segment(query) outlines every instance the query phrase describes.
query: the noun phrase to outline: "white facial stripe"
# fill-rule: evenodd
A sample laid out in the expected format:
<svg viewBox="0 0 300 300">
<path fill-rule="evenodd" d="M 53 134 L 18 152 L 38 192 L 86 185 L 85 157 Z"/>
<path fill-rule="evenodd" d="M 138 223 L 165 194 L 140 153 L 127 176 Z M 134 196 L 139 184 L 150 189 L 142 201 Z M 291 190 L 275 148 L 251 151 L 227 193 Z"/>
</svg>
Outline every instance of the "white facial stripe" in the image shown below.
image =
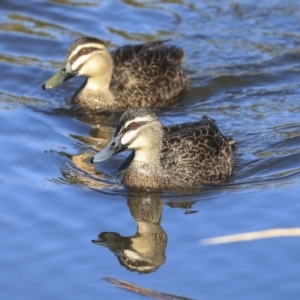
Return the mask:
<svg viewBox="0 0 300 300">
<path fill-rule="evenodd" d="M 128 146 L 128 149 L 139 149 L 144 148 L 149 146 L 149 140 L 146 138 L 142 136 L 140 136 L 138 130 L 136 131 L 129 131 L 125 133 L 121 139 L 121 143 Z"/>
<path fill-rule="evenodd" d="M 138 149 L 140 148 L 147 147 L 147 146 L 149 142 L 150 141 L 146 138 L 142 136 L 138 136 L 135 140 L 132 141 L 130 145 L 128 145 L 128 148 L 131 149 L 131 148 L 134 149 Z"/>
<path fill-rule="evenodd" d="M 121 143 L 124 145 L 128 145 L 135 137 L 137 133 L 135 132 L 137 131 L 129 131 L 127 132 L 123 135 L 121 139 Z"/>
<path fill-rule="evenodd" d="M 149 116 L 145 116 L 143 117 L 137 117 L 134 119 L 126 122 L 125 127 L 126 128 L 132 123 L 145 122 L 150 121 L 153 119 Z"/>
<path fill-rule="evenodd" d="M 84 55 L 79 57 L 71 66 L 72 70 L 74 71 L 78 69 L 79 67 L 80 66 L 87 61 L 88 61 L 91 55 L 92 54 L 87 54 L 89 55 Z"/>
</svg>

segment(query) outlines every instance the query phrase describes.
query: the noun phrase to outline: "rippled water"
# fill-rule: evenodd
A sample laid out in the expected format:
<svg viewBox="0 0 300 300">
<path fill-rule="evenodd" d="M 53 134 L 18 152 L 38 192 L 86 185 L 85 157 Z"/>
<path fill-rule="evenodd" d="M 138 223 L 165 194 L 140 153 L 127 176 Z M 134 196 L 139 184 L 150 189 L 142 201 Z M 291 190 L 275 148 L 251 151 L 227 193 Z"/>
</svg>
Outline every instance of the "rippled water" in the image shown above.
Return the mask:
<svg viewBox="0 0 300 300">
<path fill-rule="evenodd" d="M 300 62 L 300 1 L 232 1 L 228 0 L 121 1 L 36 0 L 32 1 L 3 0 L 0 6 L 0 116 L 2 123 L 0 134 L 1 149 L 1 227 L 0 290 L 2 299 L 119 299 L 124 296 L 139 300 L 143 297 L 116 288 L 103 280 L 103 276 L 110 276 L 153 289 L 198 299 L 299 299 L 300 293 L 299 238 L 278 238 L 203 247 L 199 241 L 205 238 L 275 228 L 299 227 L 300 139 Z M 166 38 L 186 51 L 184 67 L 192 79 L 190 88 L 182 102 L 173 108 L 157 111 L 164 125 L 197 120 L 204 114 L 215 119 L 224 134 L 235 137 L 237 141 L 235 173 L 226 184 L 202 190 L 153 193 L 130 193 L 120 185 L 116 177 L 117 170 L 126 155 L 119 155 L 96 167 L 87 163 L 86 159 L 106 142 L 113 132 L 118 115 L 109 113 L 87 114 L 72 108 L 69 99 L 82 80 L 72 80 L 54 90 L 44 91 L 40 88 L 44 82 L 60 65 L 71 42 L 76 38 L 85 35 L 100 37 L 112 48 L 126 44 Z M 133 263 L 128 257 L 140 258 L 139 263 Z"/>
</svg>

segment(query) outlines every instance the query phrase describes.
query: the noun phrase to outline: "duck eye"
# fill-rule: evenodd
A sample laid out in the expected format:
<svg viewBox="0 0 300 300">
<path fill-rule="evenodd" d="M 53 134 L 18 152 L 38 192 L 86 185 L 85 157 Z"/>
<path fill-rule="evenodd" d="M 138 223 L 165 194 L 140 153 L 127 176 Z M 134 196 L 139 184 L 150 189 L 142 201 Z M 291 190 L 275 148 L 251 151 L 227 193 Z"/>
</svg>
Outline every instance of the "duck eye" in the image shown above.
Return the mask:
<svg viewBox="0 0 300 300">
<path fill-rule="evenodd" d="M 129 127 L 130 130 L 135 130 L 138 126 L 138 124 L 134 122 L 130 124 Z"/>
<path fill-rule="evenodd" d="M 80 50 L 80 54 L 83 55 L 88 53 L 88 48 L 83 48 Z"/>
</svg>

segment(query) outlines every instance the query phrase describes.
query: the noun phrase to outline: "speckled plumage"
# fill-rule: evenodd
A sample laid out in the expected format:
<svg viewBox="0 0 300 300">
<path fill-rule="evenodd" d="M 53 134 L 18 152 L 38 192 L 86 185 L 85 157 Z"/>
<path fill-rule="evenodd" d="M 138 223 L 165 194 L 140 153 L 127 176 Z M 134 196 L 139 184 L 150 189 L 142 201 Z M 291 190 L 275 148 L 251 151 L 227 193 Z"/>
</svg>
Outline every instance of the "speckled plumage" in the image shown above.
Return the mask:
<svg viewBox="0 0 300 300">
<path fill-rule="evenodd" d="M 181 62 L 184 56 L 184 51 L 174 46 L 169 46 L 165 45 L 165 41 L 156 41 L 138 45 L 123 46 L 110 53 L 102 41 L 95 38 L 87 37 L 83 37 L 78 39 L 70 46 L 64 66 L 63 72 L 67 70 L 71 73 L 64 81 L 76 75 L 82 75 L 87 77 L 87 82 L 74 94 L 73 101 L 83 107 L 91 109 L 108 109 L 112 110 L 125 109 L 136 107 L 167 107 L 176 103 L 181 99 L 188 82 L 188 80 L 183 71 L 181 66 Z M 45 89 L 55 87 L 57 84 L 45 88 Z"/>
<path fill-rule="evenodd" d="M 124 184 L 131 187 L 164 188 L 179 186 L 193 186 L 205 183 L 217 183 L 223 181 L 232 174 L 234 163 L 233 146 L 236 140 L 228 138 L 221 134 L 214 120 L 204 116 L 199 122 L 187 123 L 169 126 L 163 128 L 155 114 L 147 109 L 132 109 L 124 113 L 121 117 L 115 133 L 114 139 L 119 138 L 121 142 L 127 140 L 128 144 L 122 146 L 134 151 L 123 163 L 119 171 L 119 176 Z M 137 129 L 133 130 L 129 129 L 132 123 L 136 124 Z M 126 134 L 129 138 L 125 138 Z"/>
</svg>

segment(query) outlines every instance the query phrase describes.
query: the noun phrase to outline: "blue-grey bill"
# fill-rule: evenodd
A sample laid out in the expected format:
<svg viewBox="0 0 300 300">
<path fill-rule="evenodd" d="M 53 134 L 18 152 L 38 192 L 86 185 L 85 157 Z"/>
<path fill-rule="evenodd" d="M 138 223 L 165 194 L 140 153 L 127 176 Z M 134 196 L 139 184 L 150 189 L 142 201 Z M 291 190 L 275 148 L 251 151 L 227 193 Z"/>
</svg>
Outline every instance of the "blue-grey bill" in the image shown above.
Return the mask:
<svg viewBox="0 0 300 300">
<path fill-rule="evenodd" d="M 77 75 L 77 71 L 73 71 L 69 62 L 67 62 L 60 70 L 49 79 L 47 80 L 43 86 L 43 88 L 44 90 L 53 88 L 61 84 L 65 81 Z"/>
<path fill-rule="evenodd" d="M 50 89 L 57 86 L 61 84 L 65 81 L 66 74 L 64 73 L 63 72 L 63 68 L 60 70 L 54 75 L 49 79 L 47 80 L 43 86 L 43 89 Z"/>
<path fill-rule="evenodd" d="M 91 159 L 92 163 L 96 163 L 99 162 L 104 161 L 123 150 L 123 146 L 120 141 L 119 137 L 113 137 L 106 147 L 99 152 L 93 157 Z"/>
</svg>

